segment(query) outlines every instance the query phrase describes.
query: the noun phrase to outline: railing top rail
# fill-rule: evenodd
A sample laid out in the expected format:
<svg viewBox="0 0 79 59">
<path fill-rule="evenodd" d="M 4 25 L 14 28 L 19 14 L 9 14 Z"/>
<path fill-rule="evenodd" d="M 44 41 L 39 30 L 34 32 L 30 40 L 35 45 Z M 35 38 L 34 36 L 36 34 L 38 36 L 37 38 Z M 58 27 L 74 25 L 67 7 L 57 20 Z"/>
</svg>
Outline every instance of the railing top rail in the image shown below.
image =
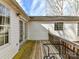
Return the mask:
<svg viewBox="0 0 79 59">
<path fill-rule="evenodd" d="M 56 37 L 61 41 L 66 42 L 66 44 L 69 44 L 74 46 L 78 48 L 79 48 L 79 44 L 75 43 L 74 41 L 70 41 L 60 37 L 49 32 L 48 34 L 54 37 Z"/>
</svg>

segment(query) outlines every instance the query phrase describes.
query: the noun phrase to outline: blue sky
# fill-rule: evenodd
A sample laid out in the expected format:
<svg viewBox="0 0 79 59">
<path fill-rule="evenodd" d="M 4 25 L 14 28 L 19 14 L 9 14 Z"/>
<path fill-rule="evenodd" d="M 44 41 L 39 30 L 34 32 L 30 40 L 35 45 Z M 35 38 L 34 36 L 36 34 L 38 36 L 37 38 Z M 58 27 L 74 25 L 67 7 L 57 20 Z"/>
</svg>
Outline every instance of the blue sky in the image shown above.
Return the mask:
<svg viewBox="0 0 79 59">
<path fill-rule="evenodd" d="M 30 9 L 30 5 L 31 6 L 33 0 L 23 0 L 23 4 L 24 2 L 23 6 L 26 6 L 27 11 L 31 10 Z"/>
<path fill-rule="evenodd" d="M 30 6 L 31 7 L 33 0 L 17 0 L 26 13 L 29 14 L 29 11 L 31 10 Z"/>
<path fill-rule="evenodd" d="M 19 3 L 26 13 L 27 14 L 30 16 L 41 16 L 45 15 L 45 0 L 17 0 L 18 4 Z"/>
</svg>

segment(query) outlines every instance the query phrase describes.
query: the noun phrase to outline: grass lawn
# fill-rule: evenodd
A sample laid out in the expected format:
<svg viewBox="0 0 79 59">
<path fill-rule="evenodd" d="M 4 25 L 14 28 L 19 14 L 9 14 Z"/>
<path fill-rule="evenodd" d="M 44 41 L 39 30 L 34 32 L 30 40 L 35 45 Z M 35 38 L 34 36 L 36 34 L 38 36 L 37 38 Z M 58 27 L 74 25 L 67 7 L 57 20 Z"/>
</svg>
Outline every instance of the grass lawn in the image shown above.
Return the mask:
<svg viewBox="0 0 79 59">
<path fill-rule="evenodd" d="M 13 59 L 30 59 L 30 57 L 33 51 L 36 41 L 29 40 L 25 42 L 21 47 L 19 51 L 14 57 Z"/>
</svg>

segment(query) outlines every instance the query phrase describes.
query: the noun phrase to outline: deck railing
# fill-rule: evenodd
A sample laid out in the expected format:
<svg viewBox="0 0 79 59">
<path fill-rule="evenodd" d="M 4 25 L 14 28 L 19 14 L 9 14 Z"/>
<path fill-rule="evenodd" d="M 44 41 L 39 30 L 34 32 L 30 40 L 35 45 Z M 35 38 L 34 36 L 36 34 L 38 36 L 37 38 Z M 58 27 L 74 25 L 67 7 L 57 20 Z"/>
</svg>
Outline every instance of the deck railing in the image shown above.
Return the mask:
<svg viewBox="0 0 79 59">
<path fill-rule="evenodd" d="M 73 42 L 66 40 L 57 36 L 50 33 L 49 34 L 49 41 L 51 42 L 51 46 L 52 44 L 59 52 L 60 57 L 61 55 L 61 59 L 79 59 L 79 46 Z"/>
</svg>

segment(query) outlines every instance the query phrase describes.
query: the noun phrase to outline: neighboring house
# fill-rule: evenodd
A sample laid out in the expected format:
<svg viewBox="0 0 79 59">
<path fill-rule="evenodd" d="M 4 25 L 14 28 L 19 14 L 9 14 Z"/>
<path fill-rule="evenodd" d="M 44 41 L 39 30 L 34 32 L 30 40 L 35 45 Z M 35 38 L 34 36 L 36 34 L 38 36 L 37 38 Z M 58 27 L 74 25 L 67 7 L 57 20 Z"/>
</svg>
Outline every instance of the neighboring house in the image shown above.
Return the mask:
<svg viewBox="0 0 79 59">
<path fill-rule="evenodd" d="M 27 40 L 27 30 L 26 32 L 27 27 L 27 23 L 29 19 L 29 18 L 20 7 L 18 3 L 17 4 L 16 0 L 0 0 L 0 59 L 12 59 L 12 58 L 18 51 L 20 46 L 25 40 L 26 38 Z"/>
</svg>

